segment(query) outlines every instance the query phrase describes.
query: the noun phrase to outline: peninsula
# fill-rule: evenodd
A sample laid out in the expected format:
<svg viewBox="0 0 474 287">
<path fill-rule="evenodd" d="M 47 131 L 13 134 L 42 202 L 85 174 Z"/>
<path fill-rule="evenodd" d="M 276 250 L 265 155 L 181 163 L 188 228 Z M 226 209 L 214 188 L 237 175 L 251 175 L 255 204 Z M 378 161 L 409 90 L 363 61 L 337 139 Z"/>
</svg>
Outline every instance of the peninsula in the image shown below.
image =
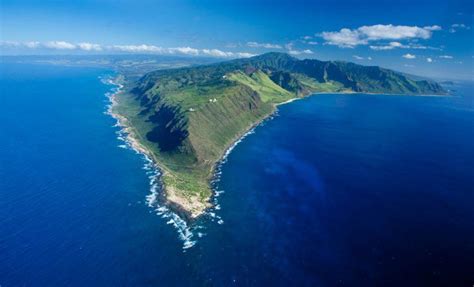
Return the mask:
<svg viewBox="0 0 474 287">
<path fill-rule="evenodd" d="M 115 96 L 112 111 L 127 130 L 134 146 L 149 156 L 162 170 L 161 179 L 163 190 L 163 198 L 167 204 L 189 218 L 195 218 L 202 214 L 210 205 L 209 200 L 212 195 L 210 184 L 215 166 L 223 156 L 228 148 L 246 132 L 275 111 L 277 105 L 295 99 L 322 92 L 339 93 L 371 93 L 417 95 L 447 93 L 440 85 L 432 81 L 416 79 L 404 74 L 375 66 L 363 66 L 348 62 L 322 61 L 311 59 L 300 60 L 283 53 L 268 53 L 250 58 L 234 60 L 207 65 L 154 71 L 145 75 L 137 81 L 127 82 L 123 91 Z"/>
</svg>

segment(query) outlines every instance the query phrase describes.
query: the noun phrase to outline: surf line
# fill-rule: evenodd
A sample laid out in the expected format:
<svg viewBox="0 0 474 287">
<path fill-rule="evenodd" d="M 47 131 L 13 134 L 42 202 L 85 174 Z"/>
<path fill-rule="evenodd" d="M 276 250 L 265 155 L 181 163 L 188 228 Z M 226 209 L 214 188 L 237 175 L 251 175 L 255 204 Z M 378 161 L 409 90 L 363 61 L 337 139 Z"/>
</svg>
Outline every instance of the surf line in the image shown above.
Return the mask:
<svg viewBox="0 0 474 287">
<path fill-rule="evenodd" d="M 194 239 L 196 231 L 203 228 L 201 225 L 194 225 L 190 226 L 188 223 L 167 207 L 159 202 L 160 187 L 159 178 L 161 174 L 159 168 L 148 155 L 146 151 L 133 136 L 126 124 L 126 119 L 122 116 L 114 112 L 114 109 L 118 103 L 116 97 L 123 91 L 124 85 L 118 79 L 118 77 L 110 76 L 99 77 L 103 84 L 114 86 L 105 94 L 108 100 L 105 113 L 115 119 L 117 123 L 112 127 L 119 128 L 116 132 L 118 141 L 124 142 L 117 147 L 131 150 L 140 155 L 145 162 L 143 167 L 149 179 L 150 192 L 146 197 L 146 203 L 151 208 L 163 219 L 167 219 L 166 223 L 173 226 L 176 230 L 179 238 L 183 243 L 183 251 L 192 247 L 198 242 Z M 198 232 L 196 236 L 201 237 L 205 234 Z"/>
</svg>

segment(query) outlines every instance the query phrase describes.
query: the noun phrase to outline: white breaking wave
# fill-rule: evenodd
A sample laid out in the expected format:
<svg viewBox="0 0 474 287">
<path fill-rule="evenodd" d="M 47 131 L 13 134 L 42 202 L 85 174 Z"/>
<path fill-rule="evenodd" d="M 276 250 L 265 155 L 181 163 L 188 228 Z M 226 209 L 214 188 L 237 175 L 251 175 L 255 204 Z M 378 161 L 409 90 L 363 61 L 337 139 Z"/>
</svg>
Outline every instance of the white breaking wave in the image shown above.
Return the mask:
<svg viewBox="0 0 474 287">
<path fill-rule="evenodd" d="M 160 173 L 158 167 L 154 165 L 150 158 L 145 156 L 146 162 L 143 169 L 145 169 L 150 181 L 150 194 L 146 196 L 147 205 L 155 210 L 157 215 L 164 219 L 167 219 L 166 223 L 173 226 L 177 230 L 179 238 L 183 241 L 183 250 L 193 247 L 197 241 L 193 239 L 194 235 L 193 231 L 197 226 L 189 226 L 186 221 L 180 218 L 177 214 L 173 212 L 167 207 L 161 204 L 159 200 L 160 185 L 158 180 Z"/>
</svg>

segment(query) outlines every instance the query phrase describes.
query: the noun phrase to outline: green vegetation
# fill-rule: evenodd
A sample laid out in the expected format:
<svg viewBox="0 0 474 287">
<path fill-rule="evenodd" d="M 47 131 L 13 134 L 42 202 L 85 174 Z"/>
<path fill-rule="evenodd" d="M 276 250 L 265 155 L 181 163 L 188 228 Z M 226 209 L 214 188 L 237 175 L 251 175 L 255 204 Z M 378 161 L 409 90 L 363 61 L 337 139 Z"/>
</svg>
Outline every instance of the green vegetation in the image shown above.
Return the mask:
<svg viewBox="0 0 474 287">
<path fill-rule="evenodd" d="M 261 71 L 256 71 L 249 75 L 246 74 L 241 71 L 237 71 L 229 74 L 227 76 L 229 80 L 235 81 L 250 88 L 255 91 L 259 94 L 262 101 L 266 103 L 269 102 L 274 102 L 276 103 L 285 101 L 295 97 L 295 95 L 288 91 L 283 88 L 271 80 L 268 75 Z"/>
<path fill-rule="evenodd" d="M 130 85 L 128 90 L 118 96 L 114 112 L 125 118 L 132 134 L 162 169 L 162 181 L 168 202 L 192 217 L 199 216 L 207 206 L 211 193 L 209 184 L 215 165 L 223 155 L 226 149 L 245 132 L 272 113 L 277 104 L 317 92 L 362 92 L 408 94 L 439 94 L 445 91 L 436 83 L 424 80 L 417 81 L 397 72 L 376 67 L 369 67 L 343 62 L 324 62 L 316 60 L 299 60 L 282 53 L 269 53 L 260 56 L 203 66 L 156 71 L 147 74 L 137 82 Z"/>
</svg>

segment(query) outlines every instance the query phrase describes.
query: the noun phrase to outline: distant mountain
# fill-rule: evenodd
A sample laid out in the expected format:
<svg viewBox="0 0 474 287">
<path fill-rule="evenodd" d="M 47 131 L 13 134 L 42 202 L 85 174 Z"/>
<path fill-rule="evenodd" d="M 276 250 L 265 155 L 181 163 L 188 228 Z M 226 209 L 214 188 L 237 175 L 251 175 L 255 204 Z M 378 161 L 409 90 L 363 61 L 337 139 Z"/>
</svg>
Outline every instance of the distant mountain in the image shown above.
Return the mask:
<svg viewBox="0 0 474 287">
<path fill-rule="evenodd" d="M 373 93 L 406 94 L 441 94 L 446 93 L 439 84 L 426 80 L 419 80 L 404 74 L 375 66 L 363 66 L 348 62 L 334 61 L 322 61 L 311 59 L 299 60 L 284 53 L 279 53 L 273 52 L 250 58 L 229 61 L 212 65 L 181 69 L 177 69 L 172 71 L 164 70 L 150 73 L 142 79 L 142 82 L 154 81 L 166 75 L 170 76 L 191 77 L 196 80 L 204 80 L 212 78 L 218 78 L 232 71 L 239 70 L 251 73 L 252 69 L 264 71 L 268 75 L 275 73 L 290 73 L 297 77 L 302 75 L 307 77 L 319 84 L 331 82 L 337 82 L 342 84 L 342 89 L 346 91 Z M 197 78 L 194 73 L 199 73 L 201 77 Z"/>
<path fill-rule="evenodd" d="M 268 53 L 256 57 L 234 60 L 208 65 L 155 71 L 145 75 L 137 82 L 129 83 L 127 92 L 117 96 L 117 104 L 113 111 L 125 119 L 133 136 L 153 158 L 163 171 L 162 178 L 166 201 L 188 216 L 197 217 L 209 205 L 208 201 L 211 195 L 209 182 L 212 177 L 215 165 L 222 157 L 227 148 L 253 126 L 271 114 L 277 104 L 319 92 L 374 93 L 415 95 L 428 94 L 445 94 L 446 92 L 438 83 L 427 80 L 416 80 L 406 75 L 390 70 L 374 66 L 363 66 L 348 62 L 330 61 L 321 61 L 313 59 L 300 60 L 283 53 Z"/>
</svg>

